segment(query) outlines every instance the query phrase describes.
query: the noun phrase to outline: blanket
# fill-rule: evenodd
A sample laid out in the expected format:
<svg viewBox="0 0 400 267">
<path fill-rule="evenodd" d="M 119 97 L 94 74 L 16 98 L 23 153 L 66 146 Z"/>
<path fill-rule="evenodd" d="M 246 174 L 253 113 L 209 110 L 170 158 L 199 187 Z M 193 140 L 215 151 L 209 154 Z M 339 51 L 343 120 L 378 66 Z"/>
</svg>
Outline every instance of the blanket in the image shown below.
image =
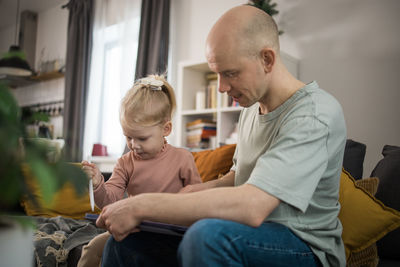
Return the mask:
<svg viewBox="0 0 400 267">
<path fill-rule="evenodd" d="M 35 260 L 38 267 L 67 267 L 67 261 L 69 253 L 74 248 L 87 243 L 97 235 L 104 232 L 106 230 L 98 228 L 91 222 L 87 220 L 76 220 L 59 216 L 51 218 L 36 217 L 32 217 L 37 224 L 37 229 L 34 235 L 34 250 Z"/>
</svg>

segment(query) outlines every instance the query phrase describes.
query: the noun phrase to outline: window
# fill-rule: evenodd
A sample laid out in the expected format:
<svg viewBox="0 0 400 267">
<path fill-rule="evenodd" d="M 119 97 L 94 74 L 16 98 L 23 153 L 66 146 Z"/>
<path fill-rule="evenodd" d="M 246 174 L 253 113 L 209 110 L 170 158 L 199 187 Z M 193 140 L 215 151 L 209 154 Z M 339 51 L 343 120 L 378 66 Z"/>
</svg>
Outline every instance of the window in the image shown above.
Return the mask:
<svg viewBox="0 0 400 267">
<path fill-rule="evenodd" d="M 125 147 L 125 141 L 119 121 L 119 113 L 120 103 L 127 90 L 133 85 L 134 79 L 140 22 L 140 1 L 124 0 L 100 0 L 101 4 L 96 10 L 93 34 L 93 44 L 89 86 L 88 101 L 86 113 L 83 155 L 84 159 L 91 155 L 93 144 L 100 143 L 107 146 L 108 153 L 112 156 L 118 157 L 121 156 Z M 125 14 L 116 14 L 121 11 Z"/>
</svg>

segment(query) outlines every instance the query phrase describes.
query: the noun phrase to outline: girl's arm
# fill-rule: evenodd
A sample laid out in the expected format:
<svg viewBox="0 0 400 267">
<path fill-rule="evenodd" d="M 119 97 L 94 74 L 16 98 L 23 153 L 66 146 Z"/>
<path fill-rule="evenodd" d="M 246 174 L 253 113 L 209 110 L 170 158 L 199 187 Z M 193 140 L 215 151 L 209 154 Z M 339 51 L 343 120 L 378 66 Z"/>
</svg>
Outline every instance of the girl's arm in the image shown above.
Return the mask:
<svg viewBox="0 0 400 267">
<path fill-rule="evenodd" d="M 117 201 L 123 199 L 126 188 L 128 184 L 130 173 L 133 173 L 129 170 L 132 169 L 133 171 L 133 166 L 127 166 L 126 159 L 120 158 L 117 162 L 116 166 L 114 168 L 111 176 L 107 182 L 105 182 L 103 176 L 101 181 L 99 185 L 94 187 L 94 192 L 95 202 L 98 207 L 101 208 L 105 207 L 107 205 Z"/>
</svg>

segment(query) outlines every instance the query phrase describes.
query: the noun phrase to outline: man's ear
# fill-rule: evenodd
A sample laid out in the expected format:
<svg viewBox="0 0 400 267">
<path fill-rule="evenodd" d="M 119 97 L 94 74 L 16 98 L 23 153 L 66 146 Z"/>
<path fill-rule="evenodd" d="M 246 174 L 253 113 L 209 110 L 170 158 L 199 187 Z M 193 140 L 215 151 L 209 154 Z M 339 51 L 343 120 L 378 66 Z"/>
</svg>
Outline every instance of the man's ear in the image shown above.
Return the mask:
<svg viewBox="0 0 400 267">
<path fill-rule="evenodd" d="M 172 122 L 170 121 L 168 121 L 164 124 L 163 129 L 163 133 L 164 137 L 168 136 L 171 133 L 172 129 Z"/>
<path fill-rule="evenodd" d="M 276 57 L 275 51 L 270 48 L 263 48 L 260 53 L 261 58 L 263 66 L 264 66 L 264 71 L 267 73 L 271 72 L 273 67 L 275 63 Z"/>
</svg>

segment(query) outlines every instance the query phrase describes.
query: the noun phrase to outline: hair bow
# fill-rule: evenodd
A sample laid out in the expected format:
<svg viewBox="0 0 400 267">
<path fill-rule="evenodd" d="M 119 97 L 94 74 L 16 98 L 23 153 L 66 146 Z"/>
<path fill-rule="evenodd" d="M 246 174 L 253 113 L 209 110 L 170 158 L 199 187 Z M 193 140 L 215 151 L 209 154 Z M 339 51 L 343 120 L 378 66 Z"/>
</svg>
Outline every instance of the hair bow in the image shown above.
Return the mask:
<svg viewBox="0 0 400 267">
<path fill-rule="evenodd" d="M 163 81 L 155 79 L 154 77 L 145 77 L 147 78 L 142 78 L 139 83 L 143 85 L 150 86 L 152 90 L 162 90 L 162 88 L 160 88 L 164 85 Z"/>
</svg>

